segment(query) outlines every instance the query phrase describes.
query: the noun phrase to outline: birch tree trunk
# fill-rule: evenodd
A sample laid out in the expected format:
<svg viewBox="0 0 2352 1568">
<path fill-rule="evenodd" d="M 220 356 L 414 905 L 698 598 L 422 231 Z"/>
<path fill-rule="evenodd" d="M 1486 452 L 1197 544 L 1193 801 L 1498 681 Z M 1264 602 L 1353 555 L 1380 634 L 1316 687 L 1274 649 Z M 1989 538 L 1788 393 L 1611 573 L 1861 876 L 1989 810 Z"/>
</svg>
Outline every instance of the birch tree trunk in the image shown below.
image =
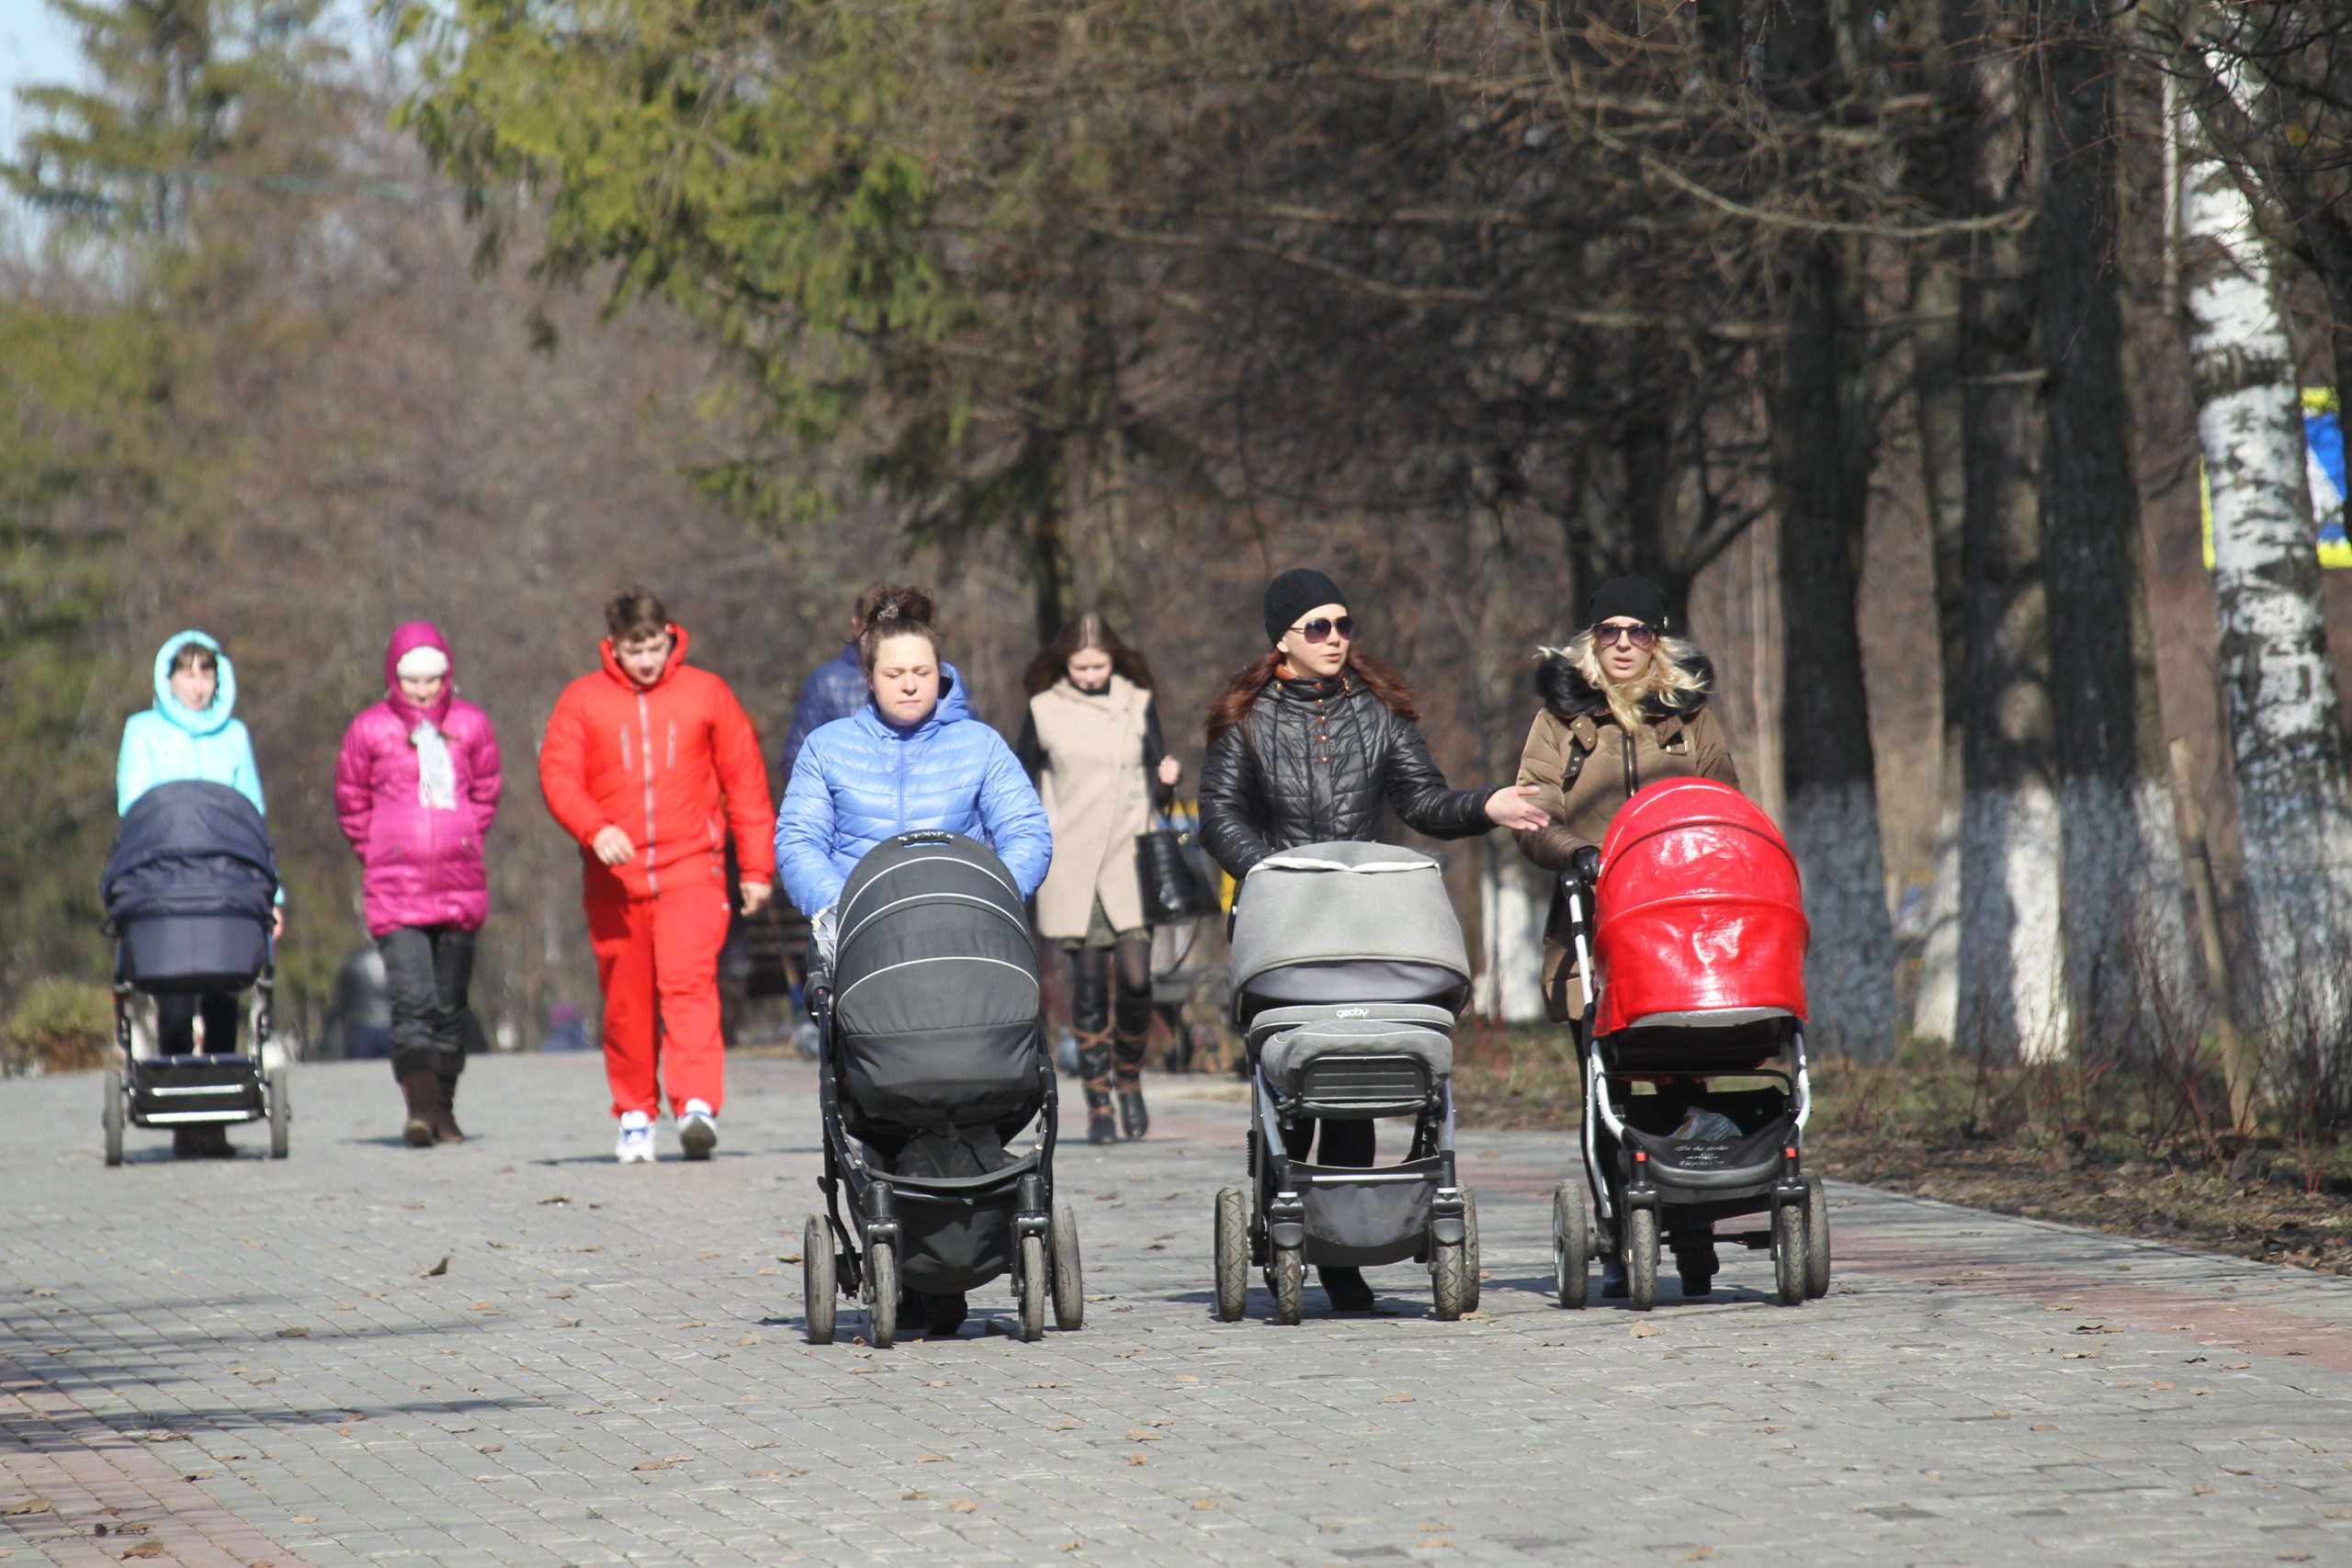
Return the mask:
<svg viewBox="0 0 2352 1568">
<path fill-rule="evenodd" d="M 1938 815 L 1926 935 L 1912 1026 L 1916 1036 L 1949 1043 L 1958 1038 L 1962 895 L 1961 835 L 1966 702 L 1966 597 L 1962 564 L 1966 518 L 1965 403 L 1960 379 L 1961 281 L 1958 267 L 1940 255 L 1924 261 L 1912 289 L 1915 400 L 1923 484 L 1928 513 L 1941 684 L 1941 717 Z"/>
<path fill-rule="evenodd" d="M 2193 994 L 2177 836 L 2174 830 L 2146 598 L 2120 298 L 2112 41 L 2102 0 L 2053 0 L 2041 13 L 2040 102 L 2049 115 L 2041 202 L 2039 306 L 2047 378 L 2042 524 L 2049 588 L 2051 686 L 2063 823 L 2065 965 L 2077 1046 L 2109 1057 L 2140 1060 L 2172 1039 L 2192 1038 L 2200 1020 L 2180 1009 Z"/>
<path fill-rule="evenodd" d="M 2352 1043 L 2352 804 L 2341 715 L 2325 639 L 2305 463 L 2299 378 L 2270 259 L 2244 194 L 2188 115 L 2175 129 L 2184 138 L 2183 249 L 2184 301 L 2199 433 L 2211 498 L 2221 670 L 2234 761 L 2248 938 L 2253 950 L 2255 1026 L 2267 1039 L 2270 1065 L 2296 1059 L 2314 1066 L 2336 1102 L 2318 1109 L 2342 1115 L 2346 1058 Z M 2236 81 L 2235 64 L 2211 61 L 2225 89 Z"/>
<path fill-rule="evenodd" d="M 1962 920 L 1959 1043 L 2000 1058 L 2045 1059 L 2063 1052 L 2069 1035 L 2061 931 L 2062 837 L 2049 668 L 2048 614 L 2041 523 L 2041 432 L 2034 239 L 2010 226 L 1980 232 L 1962 294 L 1967 506 L 1963 553 L 1969 649 L 1961 843 Z M 2028 63 L 2015 25 L 1988 0 L 1966 0 L 1953 11 L 1952 85 L 1963 113 L 1958 182 L 1965 212 L 1982 218 L 2029 210 L 2034 142 Z"/>
</svg>

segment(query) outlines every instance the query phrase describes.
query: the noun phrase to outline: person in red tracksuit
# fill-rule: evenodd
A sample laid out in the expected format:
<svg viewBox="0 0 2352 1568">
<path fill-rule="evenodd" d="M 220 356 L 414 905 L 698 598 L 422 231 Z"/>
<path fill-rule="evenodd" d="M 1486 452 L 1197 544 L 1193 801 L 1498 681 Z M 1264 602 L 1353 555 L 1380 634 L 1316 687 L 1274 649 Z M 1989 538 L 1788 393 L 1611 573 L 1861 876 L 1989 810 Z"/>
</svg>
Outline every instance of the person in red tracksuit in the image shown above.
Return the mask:
<svg viewBox="0 0 2352 1568">
<path fill-rule="evenodd" d="M 623 1164 L 654 1159 L 653 1124 L 665 1082 L 685 1158 L 706 1159 L 717 1143 L 716 1120 L 723 1102 L 723 1052 L 716 968 L 730 919 L 724 856 L 732 832 L 743 911 L 753 915 L 769 900 L 775 875 L 770 790 L 753 727 L 723 679 L 687 664 L 689 639 L 651 594 L 633 588 L 608 604 L 601 671 L 571 682 L 550 717 L 540 756 L 541 790 L 552 816 L 582 848 L 585 910 L 604 997 L 603 1040 Z"/>
</svg>

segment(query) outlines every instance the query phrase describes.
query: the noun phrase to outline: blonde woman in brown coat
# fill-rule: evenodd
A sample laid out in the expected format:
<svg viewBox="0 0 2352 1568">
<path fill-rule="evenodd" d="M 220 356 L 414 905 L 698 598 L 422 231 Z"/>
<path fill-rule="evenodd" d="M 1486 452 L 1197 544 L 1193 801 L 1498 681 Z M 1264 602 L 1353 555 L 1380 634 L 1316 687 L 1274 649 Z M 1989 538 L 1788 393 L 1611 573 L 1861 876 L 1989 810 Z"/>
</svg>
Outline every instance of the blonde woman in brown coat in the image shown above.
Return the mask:
<svg viewBox="0 0 2352 1568">
<path fill-rule="evenodd" d="M 1606 581 L 1589 601 L 1586 627 L 1560 649 L 1545 649 L 1534 682 L 1543 706 L 1529 732 L 1516 782 L 1537 789 L 1532 802 L 1553 818 L 1548 826 L 1515 834 L 1523 854 L 1555 877 L 1574 871 L 1589 885 L 1598 872 L 1599 848 L 1615 814 L 1642 786 L 1665 779 L 1700 777 L 1739 786 L 1729 747 L 1708 705 L 1713 691 L 1713 666 L 1690 643 L 1669 635 L 1665 592 L 1645 578 L 1631 575 Z M 1545 938 L 1544 985 L 1548 1012 L 1555 1021 L 1581 1023 L 1583 998 L 1566 925 L 1566 900 L 1555 892 Z M 1612 1258 L 1604 1266 L 1603 1295 L 1624 1295 L 1623 1263 Z"/>
<path fill-rule="evenodd" d="M 1038 788 L 1053 833 L 1055 856 L 1035 902 L 1039 932 L 1062 944 L 1072 964 L 1072 1010 L 1093 1145 L 1144 1137 L 1148 1125 L 1140 1080 L 1151 1010 L 1149 941 L 1136 860 L 1136 837 L 1148 829 L 1153 807 L 1165 806 L 1182 773 L 1164 744 L 1148 664 L 1096 613 L 1077 617 L 1034 660 L 1027 672 L 1028 709 L 1015 750 Z M 1111 1111 L 1114 1086 L 1119 1115 Z"/>
</svg>

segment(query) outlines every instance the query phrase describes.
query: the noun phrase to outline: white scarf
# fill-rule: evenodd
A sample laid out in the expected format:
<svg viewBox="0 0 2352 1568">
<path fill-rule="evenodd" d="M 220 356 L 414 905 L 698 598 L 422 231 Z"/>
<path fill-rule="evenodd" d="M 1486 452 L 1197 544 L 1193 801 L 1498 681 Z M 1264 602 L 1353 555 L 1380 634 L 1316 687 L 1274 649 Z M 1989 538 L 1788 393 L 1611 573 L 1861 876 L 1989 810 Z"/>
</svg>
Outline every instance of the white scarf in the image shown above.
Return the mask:
<svg viewBox="0 0 2352 1568">
<path fill-rule="evenodd" d="M 455 810 L 457 807 L 454 767 L 445 737 L 430 719 L 421 721 L 408 737 L 418 751 L 420 771 L 419 799 L 427 809 Z"/>
</svg>

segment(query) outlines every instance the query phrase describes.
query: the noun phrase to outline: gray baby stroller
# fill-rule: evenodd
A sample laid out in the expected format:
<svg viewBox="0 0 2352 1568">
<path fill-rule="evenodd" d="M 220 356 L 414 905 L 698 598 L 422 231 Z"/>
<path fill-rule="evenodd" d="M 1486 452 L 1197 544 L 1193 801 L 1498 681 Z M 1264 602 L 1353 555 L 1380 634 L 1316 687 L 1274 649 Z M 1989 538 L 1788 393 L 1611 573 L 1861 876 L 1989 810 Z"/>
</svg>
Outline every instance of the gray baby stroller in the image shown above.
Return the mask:
<svg viewBox="0 0 2352 1568">
<path fill-rule="evenodd" d="M 1069 1209 L 1053 1197 L 1057 1079 L 1044 1045 L 1037 958 L 1023 900 L 1012 876 L 987 846 L 951 832 L 921 830 L 889 839 L 861 861 L 835 906 L 837 939 L 830 973 L 811 976 L 810 1008 L 818 1031 L 826 1214 L 808 1219 L 803 1249 L 806 1331 L 812 1343 L 832 1342 L 837 1293 L 865 1303 L 870 1343 L 886 1348 L 896 1341 L 902 1298 L 939 1332 L 963 1321 L 962 1292 L 1012 1274 L 1023 1340 L 1040 1337 L 1048 1292 L 1059 1328 L 1080 1327 L 1083 1299 L 1077 1227 Z M 1024 1153 L 1005 1146 L 1035 1121 L 1039 1135 Z M 952 1302 L 951 1323 L 929 1310 Z"/>
<path fill-rule="evenodd" d="M 205 782 L 185 781 L 160 784 L 139 797 L 121 822 L 101 884 L 109 929 L 118 940 L 113 1012 L 122 1066 L 107 1074 L 102 1116 L 106 1165 L 122 1164 L 126 1126 L 174 1129 L 268 1120 L 272 1158 L 287 1157 L 291 1117 L 283 1068 L 265 1069 L 263 1052 L 272 1033 L 272 908 L 278 883 L 272 839 L 259 812 L 234 788 Z M 218 1051 L 141 1059 L 133 1052 L 132 1007 L 135 997 L 173 998 L 241 993 L 251 987 L 260 993 L 253 1043 L 246 1054 Z"/>
<path fill-rule="evenodd" d="M 1452 1028 L 1471 985 L 1464 940 L 1435 861 L 1410 851 L 1378 843 L 1340 842 L 1306 846 L 1272 854 L 1251 870 L 1239 900 L 1230 954 L 1235 1015 L 1248 1040 L 1252 1114 L 1247 1150 L 1251 1187 L 1222 1189 L 1216 1203 L 1216 1288 L 1218 1316 L 1233 1322 L 1244 1313 L 1250 1268 L 1263 1267 L 1278 1324 L 1300 1321 L 1306 1267 L 1421 1262 L 1430 1268 L 1435 1316 L 1449 1322 L 1476 1308 L 1479 1292 L 1475 1196 L 1457 1182 L 1451 1095 Z M 1310 1121 L 1328 1124 L 1409 1119 L 1412 1136 L 1400 1163 L 1358 1167 L 1309 1163 L 1290 1151 Z"/>
</svg>

